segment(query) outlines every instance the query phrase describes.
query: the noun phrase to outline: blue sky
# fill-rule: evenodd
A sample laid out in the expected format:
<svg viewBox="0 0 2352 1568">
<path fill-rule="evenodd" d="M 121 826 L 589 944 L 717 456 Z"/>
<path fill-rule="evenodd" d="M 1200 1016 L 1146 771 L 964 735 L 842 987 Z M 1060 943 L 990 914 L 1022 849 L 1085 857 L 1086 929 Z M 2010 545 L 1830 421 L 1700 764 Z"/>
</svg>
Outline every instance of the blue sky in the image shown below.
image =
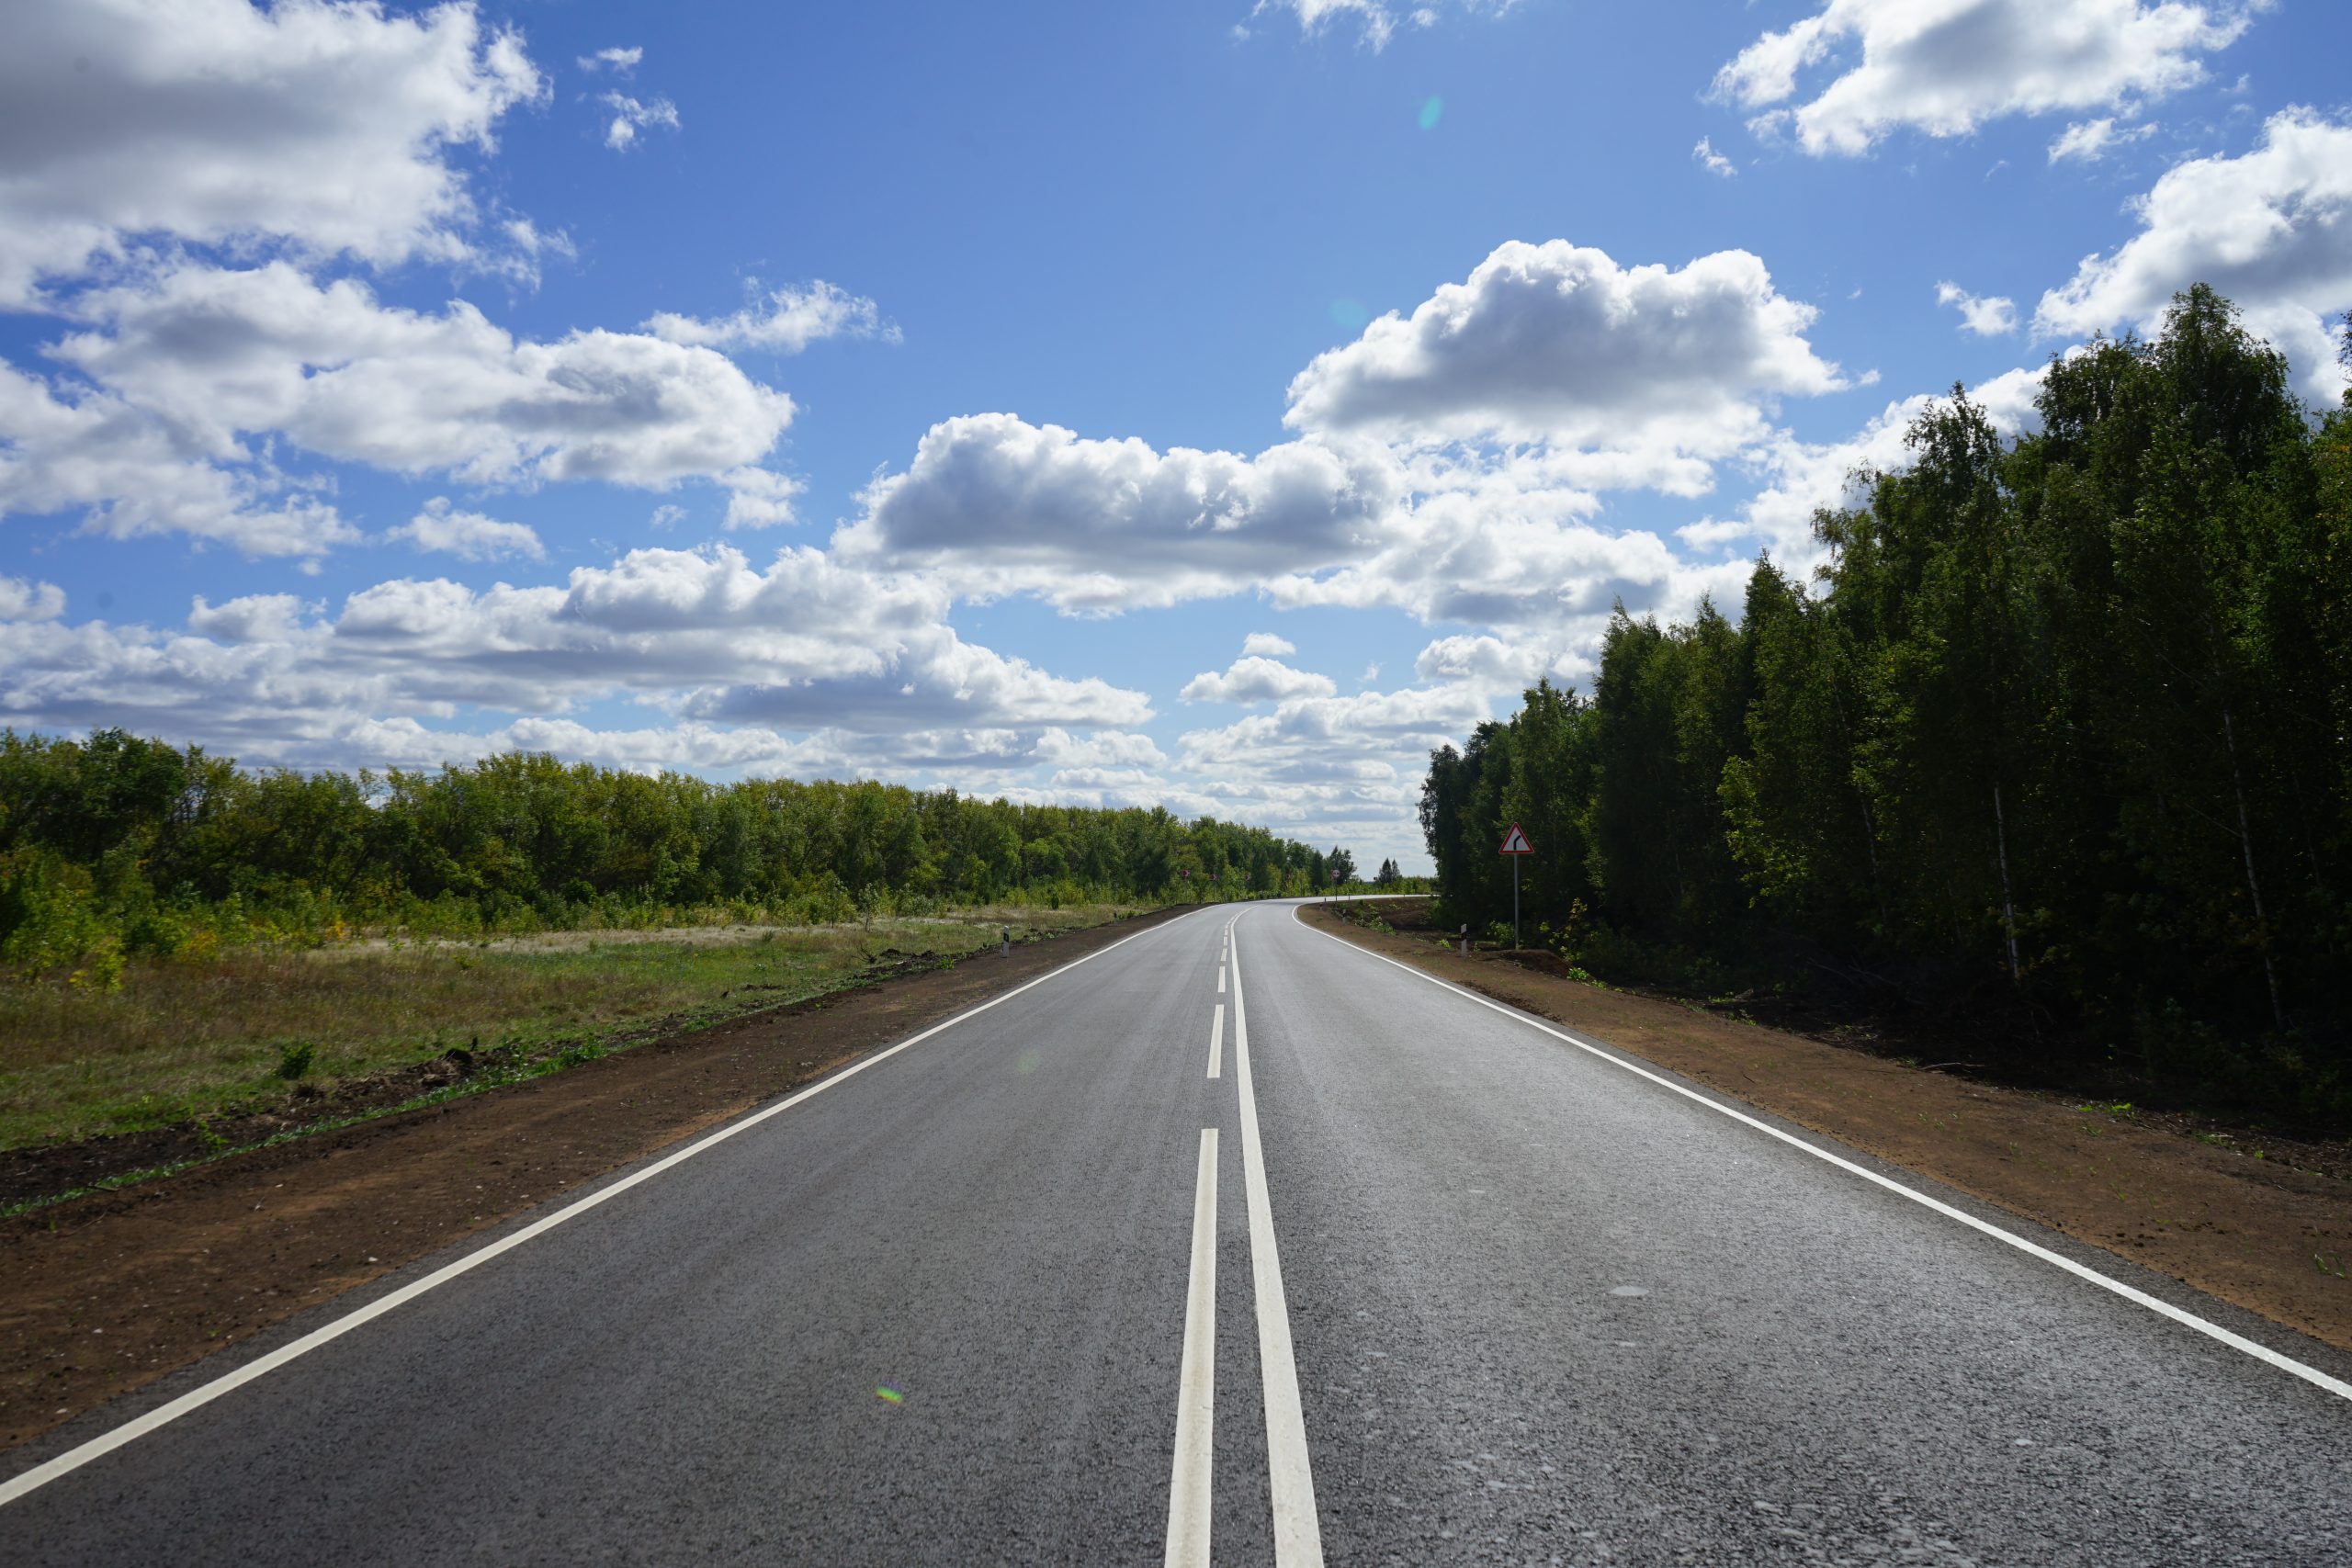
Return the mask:
<svg viewBox="0 0 2352 1568">
<path fill-rule="evenodd" d="M 1072 803 L 1165 803 L 1423 864 L 1411 811 L 1427 749 L 1511 707 L 1525 682 L 1584 680 L 1611 603 L 1676 619 L 1710 592 L 1730 610 L 1758 550 L 1814 565 L 1805 521 L 1858 464 L 1892 462 L 1921 400 L 1965 381 L 2008 428 L 2029 426 L 2036 367 L 2095 333 L 2149 323 L 2173 290 L 2208 277 L 2289 353 L 2315 407 L 2341 392 L 2324 321 L 2352 305 L 2352 142 L 2339 9 L 2299 0 L 1764 0 L 1752 5 L 1349 3 L 814 6 L 391 6 L 62 0 L 13 14 L 0 113 L 0 723 L 63 733 L 115 723 L 273 765 L 420 767 L 515 745 L 631 767 L 892 779 Z"/>
</svg>

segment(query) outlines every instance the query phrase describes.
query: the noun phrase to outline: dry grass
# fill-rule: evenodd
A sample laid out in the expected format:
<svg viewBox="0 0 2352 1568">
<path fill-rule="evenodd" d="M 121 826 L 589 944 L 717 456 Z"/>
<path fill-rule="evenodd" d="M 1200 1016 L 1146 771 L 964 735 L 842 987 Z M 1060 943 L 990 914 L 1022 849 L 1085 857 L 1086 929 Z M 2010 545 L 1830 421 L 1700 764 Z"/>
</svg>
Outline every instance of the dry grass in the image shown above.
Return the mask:
<svg viewBox="0 0 2352 1568">
<path fill-rule="evenodd" d="M 1108 908 L 972 911 L 966 917 L 819 928 L 691 928 L 674 932 L 582 932 L 518 942 L 350 947 L 298 953 L 234 952 L 207 962 L 132 964 L 116 991 L 78 989 L 52 982 L 0 981 L 0 1149 L 162 1126 L 236 1109 L 267 1109 L 291 1096 L 296 1086 L 279 1074 L 289 1055 L 310 1046 L 309 1081 L 325 1083 L 429 1059 L 449 1049 L 592 1040 L 657 1018 L 709 1019 L 796 999 L 845 984 L 886 947 L 957 956 L 992 942 L 1003 924 L 1021 936 L 1100 923 L 1113 915 Z"/>
</svg>

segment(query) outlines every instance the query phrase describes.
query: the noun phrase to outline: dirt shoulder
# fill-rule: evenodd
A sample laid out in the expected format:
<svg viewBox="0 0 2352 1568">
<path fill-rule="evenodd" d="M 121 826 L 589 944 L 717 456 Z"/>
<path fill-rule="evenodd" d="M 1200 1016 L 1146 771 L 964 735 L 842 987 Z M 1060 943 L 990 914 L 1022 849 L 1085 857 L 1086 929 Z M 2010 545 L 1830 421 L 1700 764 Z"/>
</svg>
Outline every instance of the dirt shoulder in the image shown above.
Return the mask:
<svg viewBox="0 0 2352 1568">
<path fill-rule="evenodd" d="M 15 1444 L 292 1314 L 797 1087 L 1014 986 L 1184 911 L 1170 909 L 837 992 L 652 1042 L 554 1075 L 248 1153 L 133 1188 L 92 1195 L 0 1221 L 0 1447 Z"/>
<path fill-rule="evenodd" d="M 1361 945 L 1582 1032 L 1733 1097 L 2177 1279 L 2346 1351 L 2352 1348 L 2352 1180 L 2168 1129 L 2086 1110 L 2045 1095 L 1979 1083 L 1875 1057 L 1824 1041 L 1705 1015 L 1678 1002 L 1592 986 L 1531 969 L 1498 954 L 1445 953 L 1427 935 L 1377 933 L 1342 921 L 1327 908 L 1308 907 L 1307 920 Z"/>
</svg>

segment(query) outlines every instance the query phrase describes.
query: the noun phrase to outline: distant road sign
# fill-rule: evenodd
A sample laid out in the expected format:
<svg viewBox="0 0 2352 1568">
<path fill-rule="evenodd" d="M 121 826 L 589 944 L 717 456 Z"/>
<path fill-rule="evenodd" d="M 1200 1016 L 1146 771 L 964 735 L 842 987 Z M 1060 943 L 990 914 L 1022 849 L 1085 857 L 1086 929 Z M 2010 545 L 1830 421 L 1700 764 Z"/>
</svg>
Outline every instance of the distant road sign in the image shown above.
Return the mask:
<svg viewBox="0 0 2352 1568">
<path fill-rule="evenodd" d="M 1534 852 L 1532 844 L 1519 825 L 1513 822 L 1501 846 L 1500 853 L 1504 855 L 1529 855 Z"/>
</svg>

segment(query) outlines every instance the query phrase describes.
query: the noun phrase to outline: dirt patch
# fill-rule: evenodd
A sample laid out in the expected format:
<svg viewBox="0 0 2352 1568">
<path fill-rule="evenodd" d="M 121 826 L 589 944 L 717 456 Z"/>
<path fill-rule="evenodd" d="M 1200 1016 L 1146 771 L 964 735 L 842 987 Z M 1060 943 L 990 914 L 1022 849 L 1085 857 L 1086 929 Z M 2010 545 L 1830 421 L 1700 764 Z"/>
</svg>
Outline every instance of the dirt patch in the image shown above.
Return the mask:
<svg viewBox="0 0 2352 1568">
<path fill-rule="evenodd" d="M 2199 1129 L 2190 1119 L 2113 1114 L 2038 1092 L 1986 1084 L 1879 1058 L 1830 1042 L 1711 1016 L 1678 1001 L 1597 987 L 1495 953 L 1442 951 L 1430 934 L 1367 930 L 1311 906 L 1306 919 L 1366 947 L 1587 1034 L 1724 1093 L 2177 1279 L 2341 1349 L 2352 1350 L 2352 1169 L 2341 1146 L 2281 1143 Z M 1400 908 L 1389 923 L 1407 925 L 1414 917 Z"/>
<path fill-rule="evenodd" d="M 236 1156 L 166 1179 L 66 1201 L 0 1222 L 0 1446 L 12 1445 L 306 1308 L 807 1082 L 1044 972 L 1184 911 L 1174 909 L 970 957 L 948 968 L 913 960 L 895 976 L 670 1036 L 549 1076 Z"/>
</svg>

